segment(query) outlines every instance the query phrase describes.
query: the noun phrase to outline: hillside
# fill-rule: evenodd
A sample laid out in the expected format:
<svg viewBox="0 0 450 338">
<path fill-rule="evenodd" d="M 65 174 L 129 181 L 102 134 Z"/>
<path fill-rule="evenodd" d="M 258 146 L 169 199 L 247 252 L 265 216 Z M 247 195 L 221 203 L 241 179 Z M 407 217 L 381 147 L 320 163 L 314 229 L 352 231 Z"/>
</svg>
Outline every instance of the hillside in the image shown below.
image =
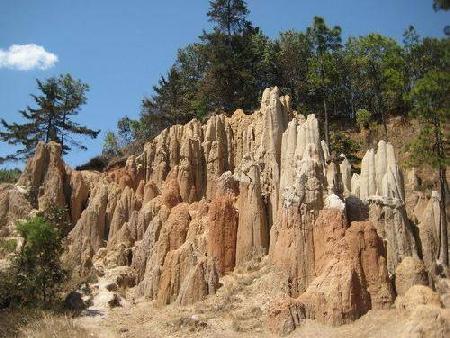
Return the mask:
<svg viewBox="0 0 450 338">
<path fill-rule="evenodd" d="M 446 268 L 437 264 L 440 242 L 438 234 L 439 211 L 437 194 L 424 194 L 413 171 L 402 171 L 400 149 L 396 148 L 413 128 L 404 128 L 404 134 L 395 134 L 399 121 L 391 121 L 389 142 L 378 140 L 375 148 L 367 150 L 354 169 L 346 157 L 332 157 L 325 142 L 320 139 L 319 122 L 314 115 L 302 116 L 290 107 L 290 100 L 275 87 L 264 90 L 260 108 L 249 115 L 238 109 L 232 116 L 214 115 L 203 124 L 196 119 L 166 129 L 145 146 L 141 155 L 128 157 L 125 166 L 105 172 L 72 170 L 61 159 L 61 146 L 54 142 L 39 144 L 16 185 L 2 185 L 0 191 L 0 234 L 3 239 L 18 239 L 16 221 L 53 206 L 68 208 L 72 224 L 64 244 L 63 262 L 72 269 L 72 279 L 81 281 L 73 290 L 82 298 L 81 313 L 73 325 L 99 336 L 252 336 L 292 335 L 297 336 L 368 336 L 443 337 L 450 334 L 450 280 L 446 278 Z M 362 134 L 350 134 L 355 141 Z"/>
</svg>

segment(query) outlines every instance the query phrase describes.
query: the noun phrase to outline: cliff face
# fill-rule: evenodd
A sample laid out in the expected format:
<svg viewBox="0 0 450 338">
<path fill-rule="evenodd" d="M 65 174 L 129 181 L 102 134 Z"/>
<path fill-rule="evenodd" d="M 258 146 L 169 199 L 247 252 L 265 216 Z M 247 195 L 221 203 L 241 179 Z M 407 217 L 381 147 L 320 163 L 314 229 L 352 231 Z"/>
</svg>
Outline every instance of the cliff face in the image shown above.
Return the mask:
<svg viewBox="0 0 450 338">
<path fill-rule="evenodd" d="M 351 175 L 351 164 L 343 157 L 338 163 L 331 159 L 326 145 L 320 138 L 318 121 L 314 115 L 304 117 L 291 110 L 288 97 L 281 97 L 277 87 L 264 91 L 260 110 L 248 115 L 238 109 L 231 117 L 213 116 L 203 125 L 197 120 L 168 128 L 146 145 L 142 155 L 129 157 L 125 167 L 106 173 L 72 170 L 62 163 L 60 145 L 53 143 L 39 144 L 17 185 L 0 188 L 0 236 L 14 236 L 14 220 L 27 216 L 32 207 L 24 195 L 31 196 L 34 207 L 43 210 L 52 205 L 68 207 L 74 227 L 68 236 L 64 258 L 79 274 L 100 273 L 118 266 L 128 266 L 128 279 L 133 281 L 135 297 L 146 297 L 161 305 L 175 302 L 184 305 L 199 301 L 219 288 L 219 279 L 236 268 L 245 269 L 253 261 L 269 254 L 270 264 L 283 275 L 289 306 L 295 305 L 297 318 L 310 318 L 337 325 L 356 319 L 371 309 L 388 308 L 395 300 L 393 278 L 399 265 L 405 257 L 423 258 L 429 277 L 435 276 L 434 265 L 437 254 L 439 209 L 435 198 L 427 199 L 412 188 L 406 189 L 392 146 L 384 141 L 379 142 L 377 151 L 369 150 L 363 159 L 361 173 Z"/>
</svg>

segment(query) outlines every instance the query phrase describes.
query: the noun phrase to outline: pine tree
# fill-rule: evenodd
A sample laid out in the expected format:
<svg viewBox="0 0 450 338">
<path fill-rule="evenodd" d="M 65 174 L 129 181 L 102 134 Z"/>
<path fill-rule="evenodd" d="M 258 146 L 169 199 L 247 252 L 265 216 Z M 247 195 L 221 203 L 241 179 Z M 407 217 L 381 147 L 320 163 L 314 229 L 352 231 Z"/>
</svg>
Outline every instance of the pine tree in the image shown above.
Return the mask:
<svg viewBox="0 0 450 338">
<path fill-rule="evenodd" d="M 246 2 L 243 0 L 215 0 L 210 2 L 210 9 L 208 13 L 209 21 L 214 22 L 215 24 L 215 29 L 220 32 L 224 33 L 229 36 L 242 33 L 248 22 L 246 18 L 249 13 Z"/>
<path fill-rule="evenodd" d="M 450 163 L 448 156 L 448 137 L 450 136 L 445 134 L 445 127 L 450 121 L 450 99 L 448 94 L 450 91 L 450 73 L 441 71 L 429 71 L 420 79 L 415 84 L 410 93 L 410 97 L 413 107 L 412 114 L 419 119 L 421 126 L 420 132 L 410 147 L 411 164 L 416 165 L 421 165 L 425 164 L 434 168 L 438 171 L 440 191 L 440 213 L 439 236 L 440 240 L 439 251 L 437 259 L 438 263 L 448 266 L 449 262 L 448 251 L 447 221 L 446 204 L 446 194 L 448 189 L 446 179 L 446 171 L 447 167 Z"/>
<path fill-rule="evenodd" d="M 255 52 L 253 48 L 255 40 L 255 36 L 259 34 L 259 29 L 253 26 L 247 19 L 249 12 L 245 1 L 239 0 L 216 0 L 210 2 L 209 20 L 215 24 L 212 32 L 204 32 L 201 38 L 203 47 L 204 58 L 207 62 L 207 68 L 200 87 L 200 97 L 208 98 L 210 110 L 221 110 L 230 111 L 236 108 L 249 108 L 256 103 L 253 96 L 259 91 L 256 85 L 258 76 L 252 71 L 256 62 L 262 51 Z"/>
<path fill-rule="evenodd" d="M 433 0 L 433 6 L 434 10 L 438 11 L 439 10 L 449 10 L 450 8 L 450 0 Z"/>
<path fill-rule="evenodd" d="M 28 106 L 23 110 L 19 111 L 20 116 L 26 121 L 23 123 L 14 122 L 10 124 L 3 119 L 0 120 L 4 130 L 0 132 L 0 141 L 1 141 L 20 148 L 14 153 L 0 158 L 0 162 L 22 160 L 33 154 L 36 144 L 40 141 L 48 142 L 55 141 L 62 144 L 63 154 L 67 154 L 73 147 L 84 150 L 88 149 L 78 141 L 72 138 L 71 134 L 84 135 L 92 138 L 96 138 L 99 132 L 88 128 L 73 121 L 73 117 L 79 114 L 81 106 L 87 102 L 86 93 L 89 89 L 88 85 L 72 78 L 70 74 L 61 75 L 57 78 L 53 77 L 44 81 L 36 80 L 41 95 L 37 95 L 31 94 L 36 106 L 35 108 Z"/>
<path fill-rule="evenodd" d="M 324 118 L 324 132 L 326 144 L 329 144 L 328 112 L 327 105 L 327 98 L 330 93 L 329 86 L 332 83 L 330 73 L 334 71 L 333 66 L 333 60 L 332 53 L 336 52 L 342 47 L 341 28 L 337 26 L 331 28 L 326 25 L 324 19 L 320 17 L 314 17 L 313 24 L 310 28 L 309 26 L 306 33 L 312 48 L 313 56 L 311 59 L 311 64 L 309 77 L 313 90 L 318 92 L 322 102 Z"/>
</svg>

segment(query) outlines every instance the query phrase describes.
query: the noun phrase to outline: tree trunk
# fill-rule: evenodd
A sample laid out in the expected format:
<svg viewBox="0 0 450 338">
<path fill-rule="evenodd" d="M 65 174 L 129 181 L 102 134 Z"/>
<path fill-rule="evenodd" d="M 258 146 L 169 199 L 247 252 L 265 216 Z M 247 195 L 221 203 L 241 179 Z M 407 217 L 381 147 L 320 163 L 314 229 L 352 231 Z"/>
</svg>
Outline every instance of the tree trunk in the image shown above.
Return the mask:
<svg viewBox="0 0 450 338">
<path fill-rule="evenodd" d="M 386 139 L 388 139 L 388 135 L 387 124 L 385 116 L 381 102 L 381 98 L 379 93 L 377 90 L 377 108 L 380 114 L 383 126 L 385 131 L 386 137 Z"/>
<path fill-rule="evenodd" d="M 46 139 L 45 143 L 48 143 L 50 138 L 50 132 L 52 128 L 52 120 L 50 117 L 48 124 L 46 134 Z"/>
<path fill-rule="evenodd" d="M 66 118 L 66 113 L 64 113 L 63 118 L 63 124 L 61 134 L 61 155 L 64 154 L 64 129 Z"/>
<path fill-rule="evenodd" d="M 323 99 L 324 117 L 324 131 L 325 141 L 327 145 L 328 147 L 329 145 L 329 134 L 328 119 L 328 115 L 326 101 L 324 97 Z"/>
<path fill-rule="evenodd" d="M 439 202 L 440 212 L 439 233 L 440 239 L 439 252 L 438 263 L 439 263 L 447 267 L 449 263 L 448 250 L 448 232 L 447 225 L 446 202 L 446 192 L 447 188 L 446 179 L 446 168 L 443 164 L 439 164 L 439 169 L 440 200 Z M 433 119 L 435 139 L 435 143 L 437 154 L 439 159 L 444 159 L 444 143 L 441 136 L 441 124 L 439 119 L 436 113 L 434 113 Z M 431 104 L 429 109 L 432 109 Z"/>
<path fill-rule="evenodd" d="M 440 246 L 438 262 L 447 267 L 449 265 L 448 248 L 448 232 L 447 225 L 446 202 L 446 169 L 444 166 L 440 166 L 439 170 L 440 192 L 440 199 L 439 203 L 440 209 L 440 222 L 439 226 L 440 232 Z"/>
<path fill-rule="evenodd" d="M 328 119 L 328 115 L 326 101 L 326 89 L 324 85 L 325 69 L 324 71 L 323 60 L 323 55 L 321 55 L 320 58 L 320 71 L 322 86 L 322 96 L 323 100 L 324 116 L 324 131 L 325 141 L 328 147 L 329 147 L 329 136 Z"/>
</svg>

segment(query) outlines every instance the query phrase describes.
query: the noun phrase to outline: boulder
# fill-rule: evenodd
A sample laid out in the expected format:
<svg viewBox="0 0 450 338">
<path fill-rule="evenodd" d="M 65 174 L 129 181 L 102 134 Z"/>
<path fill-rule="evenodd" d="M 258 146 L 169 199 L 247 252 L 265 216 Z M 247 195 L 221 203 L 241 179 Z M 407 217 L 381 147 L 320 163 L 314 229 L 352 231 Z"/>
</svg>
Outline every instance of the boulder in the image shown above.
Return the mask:
<svg viewBox="0 0 450 338">
<path fill-rule="evenodd" d="M 441 308 L 441 304 L 439 295 L 428 287 L 423 285 L 414 285 L 408 289 L 404 295 L 397 297 L 395 304 L 397 309 L 403 311 L 413 311 L 420 305 L 426 305 Z"/>
<path fill-rule="evenodd" d="M 283 296 L 274 300 L 270 303 L 268 311 L 267 326 L 270 331 L 275 334 L 281 336 L 287 336 L 298 327 L 300 326 L 302 322 L 306 317 L 304 304 L 295 299 L 287 296 Z"/>
<path fill-rule="evenodd" d="M 416 257 L 405 257 L 402 261 L 397 267 L 395 273 L 395 281 L 396 291 L 398 296 L 402 296 L 414 285 L 422 285 L 427 286 L 429 282 L 427 273 L 424 264 L 421 260 Z"/>
<path fill-rule="evenodd" d="M 81 292 L 75 291 L 73 291 L 68 294 L 67 295 L 64 300 L 64 308 L 71 311 L 80 312 L 86 308 L 87 306 L 83 300 L 83 296 Z"/>
</svg>

